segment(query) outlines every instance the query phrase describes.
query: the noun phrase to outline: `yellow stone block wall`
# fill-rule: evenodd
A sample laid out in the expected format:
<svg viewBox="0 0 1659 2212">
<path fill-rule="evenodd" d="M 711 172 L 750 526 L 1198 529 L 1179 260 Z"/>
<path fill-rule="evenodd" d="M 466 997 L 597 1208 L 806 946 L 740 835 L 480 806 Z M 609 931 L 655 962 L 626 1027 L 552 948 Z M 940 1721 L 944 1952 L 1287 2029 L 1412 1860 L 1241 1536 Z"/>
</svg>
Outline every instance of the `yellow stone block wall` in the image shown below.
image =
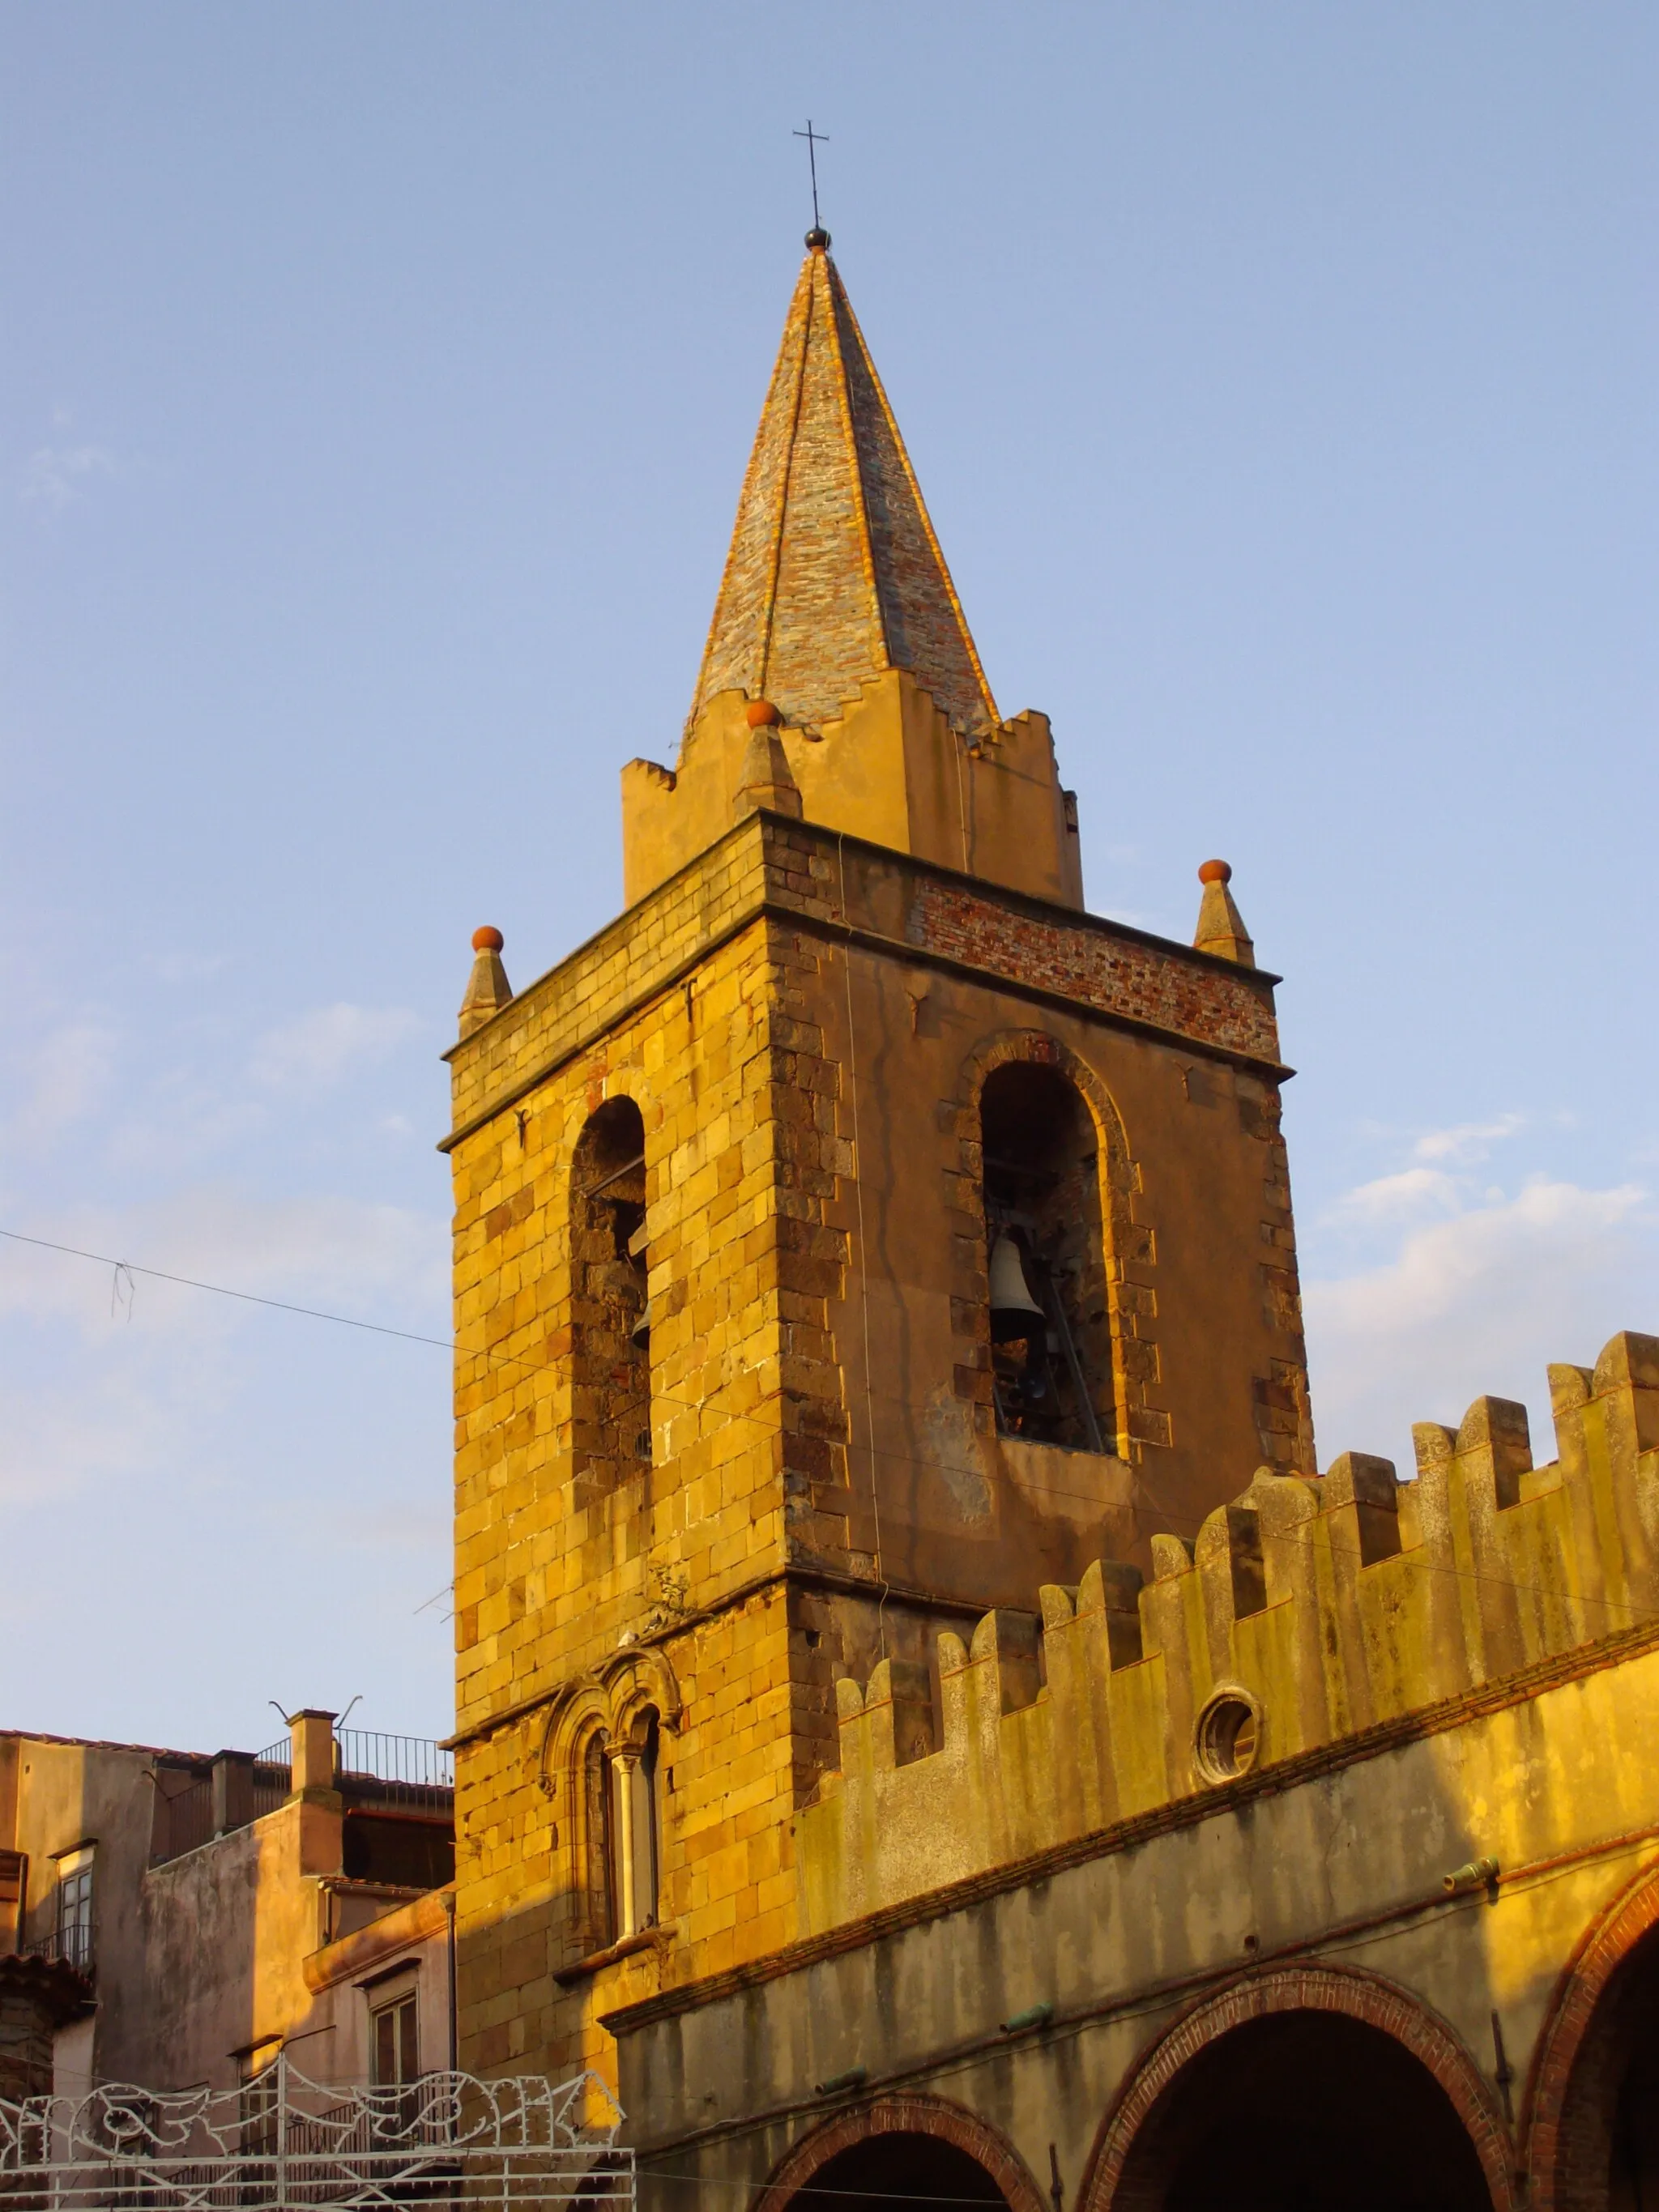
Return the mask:
<svg viewBox="0 0 1659 2212">
<path fill-rule="evenodd" d="M 802 1924 L 793 1824 L 836 1758 L 836 1681 L 887 1653 L 914 1662 L 944 1625 L 969 1629 L 986 1592 L 1077 1576 L 1104 1528 L 1132 1545 L 1144 1462 L 1163 1497 L 1216 1502 L 1231 1454 L 1306 1450 L 1293 1249 L 1278 1121 L 1271 979 L 781 817 L 753 816 L 477 1029 L 454 1049 L 458 1925 L 461 2061 L 485 2070 L 611 2063 L 602 2014 L 792 1941 Z M 1097 1102 L 1128 1435 L 1123 1459 L 998 1438 L 984 1399 L 984 1227 L 976 1208 L 976 1084 L 1002 1055 L 1053 1053 Z M 578 1480 L 571 1164 L 592 1115 L 625 1097 L 641 1115 L 650 1314 L 651 1463 Z M 659 1930 L 594 1960 L 570 1757 L 584 1715 L 634 1712 L 647 1699 L 665 1720 Z"/>
<path fill-rule="evenodd" d="M 717 854 L 624 933 L 608 933 L 456 1054 L 459 1140 L 453 1145 L 457 1386 L 458 1929 L 463 2064 L 560 2068 L 605 2057 L 594 2016 L 672 1972 L 708 1971 L 788 1939 L 794 1927 L 789 1843 L 799 1729 L 832 1737 L 827 1687 L 795 1680 L 782 1569 L 787 1478 L 836 1475 L 842 1419 L 823 1318 L 845 1265 L 845 1237 L 821 1218 L 850 1152 L 836 1130 L 838 1073 L 817 1054 L 817 1033 L 796 1016 L 801 953 L 762 916 L 731 931 L 751 854 Z M 582 1129 L 598 1107 L 623 1095 L 636 1100 L 644 1120 L 651 1300 L 652 1462 L 595 1496 L 572 1482 L 571 1160 Z M 649 1654 L 666 1667 L 661 1931 L 630 1954 L 571 1978 L 585 1949 L 569 1777 L 560 1771 L 556 1729 L 572 1684 Z M 568 1037 L 579 1048 L 519 1096 L 518 1071 L 542 1069 Z"/>
</svg>

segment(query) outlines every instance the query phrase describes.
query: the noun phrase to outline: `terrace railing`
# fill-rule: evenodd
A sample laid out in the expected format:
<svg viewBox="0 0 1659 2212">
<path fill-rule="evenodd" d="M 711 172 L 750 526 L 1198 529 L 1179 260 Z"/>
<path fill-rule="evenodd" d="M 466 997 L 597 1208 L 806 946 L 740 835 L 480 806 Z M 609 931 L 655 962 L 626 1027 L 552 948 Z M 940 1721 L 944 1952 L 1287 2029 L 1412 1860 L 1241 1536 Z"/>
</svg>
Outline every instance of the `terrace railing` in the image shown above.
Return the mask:
<svg viewBox="0 0 1659 2212">
<path fill-rule="evenodd" d="M 289 2065 L 285 2054 L 240 2090 L 157 2093 L 128 2085 L 104 2085 L 81 2100 L 50 2096 L 0 2105 L 0 2203 L 24 2212 L 319 2212 L 405 2204 L 553 2212 L 580 2204 L 598 2212 L 633 2212 L 634 2155 L 616 2144 L 623 2114 L 602 2081 L 592 2073 L 557 2086 L 538 2076 L 489 2081 L 446 2071 L 390 2089 L 315 2083 Z"/>
<path fill-rule="evenodd" d="M 337 1786 L 355 1807 L 403 1808 L 442 1817 L 453 1808 L 453 1771 L 452 1756 L 436 1741 L 368 1731 L 342 1730 L 336 1734 L 335 1777 Z M 174 1859 L 215 1838 L 213 1784 L 209 1773 L 165 1796 L 165 1817 L 158 1830 L 157 1863 Z M 286 1736 L 253 1755 L 251 1818 L 258 1819 L 285 1803 L 292 1790 L 291 1742 Z"/>
</svg>

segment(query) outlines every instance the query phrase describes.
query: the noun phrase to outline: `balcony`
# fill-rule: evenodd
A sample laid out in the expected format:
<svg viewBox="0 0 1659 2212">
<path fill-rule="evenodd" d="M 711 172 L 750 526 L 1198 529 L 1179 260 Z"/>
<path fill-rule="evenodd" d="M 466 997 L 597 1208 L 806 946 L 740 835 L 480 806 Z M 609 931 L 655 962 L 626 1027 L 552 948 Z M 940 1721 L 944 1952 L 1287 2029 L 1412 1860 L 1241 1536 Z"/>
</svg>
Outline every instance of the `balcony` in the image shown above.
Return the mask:
<svg viewBox="0 0 1659 2212">
<path fill-rule="evenodd" d="M 21 1947 L 21 1956 L 39 1959 L 47 1964 L 63 1964 L 89 1980 L 94 1972 L 94 1931 L 90 1923 L 73 1923 Z"/>
</svg>

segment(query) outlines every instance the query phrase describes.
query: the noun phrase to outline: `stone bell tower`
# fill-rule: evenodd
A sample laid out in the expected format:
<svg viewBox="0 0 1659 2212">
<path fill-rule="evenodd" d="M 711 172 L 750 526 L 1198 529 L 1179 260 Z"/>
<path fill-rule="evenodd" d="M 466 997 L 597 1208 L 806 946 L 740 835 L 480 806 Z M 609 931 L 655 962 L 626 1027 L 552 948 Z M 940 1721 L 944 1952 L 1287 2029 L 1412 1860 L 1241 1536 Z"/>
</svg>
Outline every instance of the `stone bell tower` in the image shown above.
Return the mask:
<svg viewBox="0 0 1659 2212">
<path fill-rule="evenodd" d="M 486 2071 L 610 2063 L 604 2015 L 624 2003 L 775 1951 L 800 1930 L 793 1823 L 836 1755 L 836 1681 L 890 1658 L 901 1756 L 927 1750 L 937 1720 L 933 1638 L 994 1609 L 1007 1666 L 1040 1666 L 1031 1593 L 1107 1561 L 1110 1587 L 1131 1591 L 1151 1529 L 1191 1531 L 1258 1466 L 1313 1468 L 1272 996 L 1218 863 L 1207 863 L 1197 945 L 1185 947 L 1085 912 L 1076 813 L 1041 714 L 998 712 L 890 408 L 822 234 L 815 232 L 790 306 L 678 763 L 623 769 L 625 913 L 516 996 L 494 930 L 479 931 L 453 1073 L 459 2003 L 462 2063 Z"/>
</svg>

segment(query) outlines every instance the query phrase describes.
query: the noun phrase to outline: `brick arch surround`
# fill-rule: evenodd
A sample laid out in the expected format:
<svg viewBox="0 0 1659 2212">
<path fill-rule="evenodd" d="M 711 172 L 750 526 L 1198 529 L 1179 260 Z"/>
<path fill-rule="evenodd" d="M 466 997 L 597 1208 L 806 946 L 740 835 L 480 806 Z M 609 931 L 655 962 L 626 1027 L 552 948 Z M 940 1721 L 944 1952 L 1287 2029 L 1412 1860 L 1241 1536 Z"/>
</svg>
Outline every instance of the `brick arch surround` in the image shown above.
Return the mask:
<svg viewBox="0 0 1659 2212">
<path fill-rule="evenodd" d="M 792 2197 L 839 2153 L 885 2135 L 927 2135 L 950 2144 L 975 2160 L 1001 2191 L 1012 2212 L 1050 2212 L 1041 2191 L 1018 2151 L 996 2131 L 968 2110 L 945 2100 L 918 2094 L 885 2096 L 836 2116 L 809 2134 L 789 2151 L 773 2171 L 757 2212 L 784 2212 Z"/>
<path fill-rule="evenodd" d="M 1596 2066 L 1598 2032 L 1607 2025 L 1597 2011 L 1613 1978 L 1642 1940 L 1659 1926 L 1659 1866 L 1650 1865 L 1637 1875 L 1583 1936 L 1557 1983 L 1535 2049 L 1522 2110 L 1522 2138 L 1535 2212 L 1599 2212 L 1608 2202 L 1605 2180 L 1591 2175 L 1595 2145 L 1588 2137 L 1598 2118 L 1588 2098 L 1574 2096 L 1580 2069 Z"/>
<path fill-rule="evenodd" d="M 1100 1198 L 1112 1323 L 1115 1395 L 1124 1426 L 1115 1449 L 1138 1457 L 1144 1442 L 1168 1443 L 1168 1416 L 1148 1406 L 1148 1386 L 1159 1374 L 1153 1327 L 1156 1307 L 1152 1273 L 1155 1249 L 1152 1231 L 1133 1218 L 1132 1199 L 1139 1188 L 1139 1175 L 1117 1106 L 1099 1075 L 1069 1047 L 1043 1030 L 1006 1030 L 983 1041 L 963 1063 L 951 1109 L 958 1141 L 951 1181 L 951 1206 L 978 1222 L 979 1246 L 968 1300 L 955 1300 L 953 1366 L 959 1395 L 966 1395 L 964 1378 L 976 1374 L 988 1355 L 989 1325 L 979 1104 L 987 1079 L 995 1070 L 1012 1063 L 1051 1067 L 1078 1091 L 1097 1129 L 1101 1150 Z M 981 1406 L 975 1418 L 982 1429 L 990 1425 L 989 1407 Z"/>
<path fill-rule="evenodd" d="M 1129 2199 L 1119 2193 L 1126 2166 L 1142 2128 L 1188 2063 L 1229 2032 L 1276 2013 L 1311 2010 L 1341 2014 L 1387 2034 L 1419 2062 L 1446 2095 L 1472 2141 L 1496 2212 L 1514 2212 L 1516 2201 L 1507 2133 L 1486 2083 L 1459 2038 L 1445 2021 L 1395 1984 L 1358 1970 L 1309 1966 L 1255 1974 L 1192 2008 L 1143 2056 L 1103 2122 L 1079 2200 L 1078 2212 L 1128 2212 Z"/>
</svg>

